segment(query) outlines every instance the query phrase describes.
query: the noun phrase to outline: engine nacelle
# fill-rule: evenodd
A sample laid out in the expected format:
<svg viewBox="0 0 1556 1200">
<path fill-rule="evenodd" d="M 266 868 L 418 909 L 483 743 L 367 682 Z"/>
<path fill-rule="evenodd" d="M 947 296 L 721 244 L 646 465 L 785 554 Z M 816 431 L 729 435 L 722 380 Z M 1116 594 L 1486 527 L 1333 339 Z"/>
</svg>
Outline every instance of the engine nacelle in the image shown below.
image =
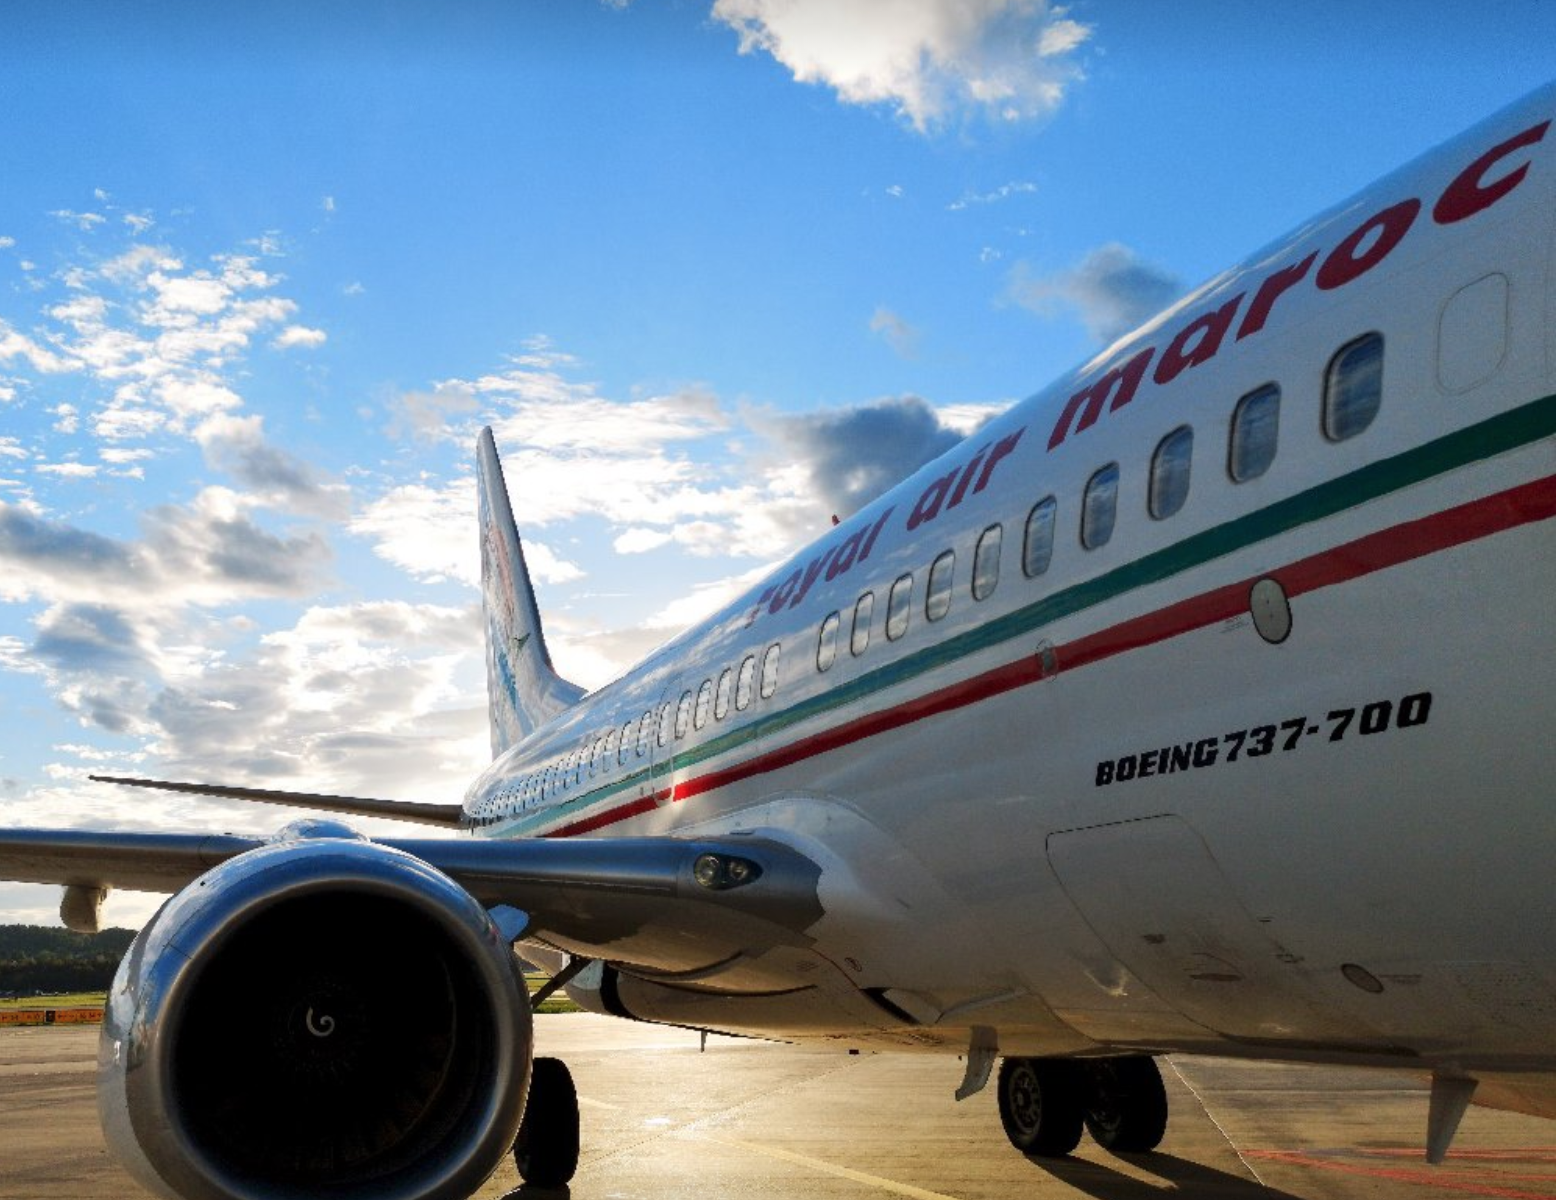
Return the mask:
<svg viewBox="0 0 1556 1200">
<path fill-rule="evenodd" d="M 480 905 L 452 880 L 416 857 L 362 840 L 336 825 L 328 836 L 270 844 L 223 863 L 170 900 L 141 932 L 120 967 L 107 1005 L 99 1051 L 99 1106 L 110 1147 L 143 1186 L 177 1200 L 275 1200 L 323 1196 L 367 1200 L 461 1200 L 477 1189 L 513 1145 L 523 1111 L 531 1063 L 532 1028 L 526 991 L 510 949 Z"/>
</svg>

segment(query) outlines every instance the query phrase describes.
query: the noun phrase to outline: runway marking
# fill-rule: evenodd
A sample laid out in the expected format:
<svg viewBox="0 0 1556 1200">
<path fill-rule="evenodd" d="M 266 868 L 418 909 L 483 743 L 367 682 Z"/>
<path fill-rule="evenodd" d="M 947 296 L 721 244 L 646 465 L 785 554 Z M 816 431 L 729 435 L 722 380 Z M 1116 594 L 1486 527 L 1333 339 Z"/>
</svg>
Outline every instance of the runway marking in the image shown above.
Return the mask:
<svg viewBox="0 0 1556 1200">
<path fill-rule="evenodd" d="M 1556 1148 L 1546 1147 L 1477 1150 L 1473 1149 L 1453 1150 L 1448 1153 L 1448 1160 L 1474 1160 L 1504 1162 L 1556 1162 Z M 1419 1158 L 1421 1151 L 1407 1148 L 1372 1148 L 1359 1150 L 1359 1154 L 1371 1157 Z"/>
<path fill-rule="evenodd" d="M 613 1111 L 620 1111 L 621 1106 L 579 1095 L 576 1102 L 583 1107 L 590 1107 Z"/>
<path fill-rule="evenodd" d="M 1207 1118 L 1221 1135 L 1226 1143 L 1258 1185 L 1267 1189 L 1268 1185 L 1226 1130 L 1211 1112 L 1203 1097 L 1183 1073 L 1172 1058 L 1168 1056 L 1165 1060 L 1178 1079 L 1194 1098 Z"/>
<path fill-rule="evenodd" d="M 769 1157 L 908 1197 L 914 1200 L 957 1200 L 944 1194 L 927 1190 L 775 1147 L 732 1138 L 711 1135 L 699 1131 L 695 1136 L 720 1144 Z"/>
<path fill-rule="evenodd" d="M 1334 1171 L 1345 1174 L 1391 1181 L 1508 1200 L 1550 1200 L 1556 1193 L 1556 1174 L 1538 1175 L 1510 1175 L 1500 1172 L 1489 1173 L 1479 1178 L 1450 1173 L 1447 1168 L 1427 1169 L 1413 1169 L 1370 1167 L 1312 1155 L 1304 1152 L 1271 1150 L 1249 1150 L 1248 1154 L 1266 1161 L 1292 1166 Z M 1554 1188 L 1536 1191 L 1500 1186 L 1491 1181 L 1503 1178 L 1513 1178 L 1549 1182 Z"/>
</svg>

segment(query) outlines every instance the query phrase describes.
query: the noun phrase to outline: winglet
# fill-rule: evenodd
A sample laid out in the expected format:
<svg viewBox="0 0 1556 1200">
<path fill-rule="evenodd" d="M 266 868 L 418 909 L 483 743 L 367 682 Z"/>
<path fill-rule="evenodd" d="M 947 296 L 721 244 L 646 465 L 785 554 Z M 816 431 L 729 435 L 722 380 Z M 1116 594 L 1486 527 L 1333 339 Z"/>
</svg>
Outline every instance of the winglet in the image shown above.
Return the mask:
<svg viewBox="0 0 1556 1200">
<path fill-rule="evenodd" d="M 479 436 L 477 457 L 481 536 L 483 606 L 486 620 L 487 670 L 491 740 L 494 758 L 549 719 L 575 704 L 584 690 L 558 676 L 545 643 L 539 613 L 491 429 L 486 427 Z"/>
</svg>

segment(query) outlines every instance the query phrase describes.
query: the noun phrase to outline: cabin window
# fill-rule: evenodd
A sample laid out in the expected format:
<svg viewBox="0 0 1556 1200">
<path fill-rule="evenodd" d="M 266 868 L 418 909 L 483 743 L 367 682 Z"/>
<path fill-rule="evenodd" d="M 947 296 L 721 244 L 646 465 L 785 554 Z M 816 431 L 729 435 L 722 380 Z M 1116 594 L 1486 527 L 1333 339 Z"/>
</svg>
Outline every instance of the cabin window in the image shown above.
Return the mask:
<svg viewBox="0 0 1556 1200">
<path fill-rule="evenodd" d="M 1383 368 L 1383 340 L 1381 334 L 1369 333 L 1341 348 L 1331 361 L 1326 373 L 1323 409 L 1323 431 L 1333 441 L 1345 440 L 1364 431 L 1375 419 L 1381 403 Z"/>
<path fill-rule="evenodd" d="M 675 736 L 679 738 L 684 737 L 690 724 L 692 710 L 693 696 L 692 691 L 688 690 L 683 692 L 678 705 L 675 720 Z"/>
<path fill-rule="evenodd" d="M 706 725 L 710 711 L 713 692 L 713 684 L 710 678 L 702 682 L 697 694 L 694 716 L 694 727 L 700 730 Z"/>
<path fill-rule="evenodd" d="M 674 731 L 674 705 L 667 701 L 661 705 L 658 724 L 658 744 L 662 747 L 667 745 L 672 738 Z"/>
<path fill-rule="evenodd" d="M 851 655 L 858 656 L 865 652 L 869 642 L 874 599 L 873 592 L 866 592 L 857 600 L 853 615 L 850 642 Z"/>
<path fill-rule="evenodd" d="M 714 714 L 716 720 L 722 720 L 728 715 L 732 697 L 734 673 L 732 668 L 725 668 L 720 675 L 718 680 L 715 697 Z"/>
<path fill-rule="evenodd" d="M 1097 470 L 1088 481 L 1084 496 L 1081 529 L 1081 542 L 1086 549 L 1096 549 L 1106 544 L 1112 536 L 1116 518 L 1119 477 L 1118 463 L 1111 463 Z"/>
<path fill-rule="evenodd" d="M 992 594 L 998 582 L 1002 533 L 1002 525 L 996 524 L 985 529 L 978 541 L 975 552 L 971 587 L 973 598 L 980 601 Z"/>
<path fill-rule="evenodd" d="M 889 593 L 885 630 L 888 640 L 896 640 L 904 635 L 908 627 L 912 600 L 913 578 L 911 573 L 899 577 L 893 584 Z"/>
<path fill-rule="evenodd" d="M 778 676 L 780 657 L 780 647 L 778 643 L 774 643 L 768 648 L 763 657 L 760 690 L 761 698 L 766 699 L 775 694 L 778 684 Z"/>
<path fill-rule="evenodd" d="M 616 730 L 613 728 L 607 732 L 603 740 L 603 750 L 601 758 L 602 769 L 608 769 L 615 752 Z"/>
<path fill-rule="evenodd" d="M 621 728 L 617 756 L 618 765 L 625 765 L 631 754 L 634 737 L 634 728 L 635 722 L 629 721 Z"/>
<path fill-rule="evenodd" d="M 754 655 L 748 655 L 743 661 L 739 670 L 736 688 L 735 703 L 737 710 L 743 711 L 751 702 L 753 695 L 755 676 L 756 660 Z"/>
<path fill-rule="evenodd" d="M 836 659 L 837 639 L 840 622 L 840 614 L 834 611 L 825 618 L 820 628 L 817 651 L 817 666 L 819 671 L 824 672 L 830 669 Z"/>
<path fill-rule="evenodd" d="M 931 621 L 939 620 L 949 611 L 954 570 L 955 553 L 952 549 L 940 554 L 931 565 L 926 592 L 925 611 L 926 618 Z"/>
<path fill-rule="evenodd" d="M 1050 564 L 1053 550 L 1057 506 L 1054 497 L 1050 496 L 1037 503 L 1030 512 L 1026 522 L 1023 555 L 1023 571 L 1027 577 L 1036 577 L 1046 572 Z"/>
<path fill-rule="evenodd" d="M 1232 418 L 1228 454 L 1228 472 L 1233 480 L 1240 483 L 1262 476 L 1272 464 L 1277 450 L 1280 401 L 1280 388 L 1271 382 L 1239 399 Z"/>
<path fill-rule="evenodd" d="M 644 712 L 640 718 L 636 752 L 638 756 L 646 755 L 651 744 L 654 722 L 654 713 L 652 709 Z"/>
<path fill-rule="evenodd" d="M 1181 510 L 1187 499 L 1190 487 L 1193 443 L 1193 430 L 1187 426 L 1183 426 L 1166 435 L 1158 445 L 1152 459 L 1148 500 L 1148 509 L 1153 519 L 1163 519 L 1174 515 Z"/>
</svg>

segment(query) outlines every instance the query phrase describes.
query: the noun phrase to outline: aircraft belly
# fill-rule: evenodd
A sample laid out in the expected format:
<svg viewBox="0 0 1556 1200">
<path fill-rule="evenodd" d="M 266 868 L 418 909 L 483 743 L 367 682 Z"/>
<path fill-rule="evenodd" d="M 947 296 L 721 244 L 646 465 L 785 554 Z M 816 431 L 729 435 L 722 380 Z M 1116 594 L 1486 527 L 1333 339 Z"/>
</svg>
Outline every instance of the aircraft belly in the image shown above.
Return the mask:
<svg viewBox="0 0 1556 1200">
<path fill-rule="evenodd" d="M 1376 1032 L 1361 1022 L 1344 1019 L 1311 996 L 1298 969 L 1302 959 L 1272 939 L 1237 899 L 1203 840 L 1180 818 L 1164 816 L 1054 834 L 1048 841 L 1048 859 L 1070 899 L 1119 962 L 1176 1010 L 1206 1028 L 1242 1040 L 1334 1045 L 1378 1042 Z"/>
</svg>

